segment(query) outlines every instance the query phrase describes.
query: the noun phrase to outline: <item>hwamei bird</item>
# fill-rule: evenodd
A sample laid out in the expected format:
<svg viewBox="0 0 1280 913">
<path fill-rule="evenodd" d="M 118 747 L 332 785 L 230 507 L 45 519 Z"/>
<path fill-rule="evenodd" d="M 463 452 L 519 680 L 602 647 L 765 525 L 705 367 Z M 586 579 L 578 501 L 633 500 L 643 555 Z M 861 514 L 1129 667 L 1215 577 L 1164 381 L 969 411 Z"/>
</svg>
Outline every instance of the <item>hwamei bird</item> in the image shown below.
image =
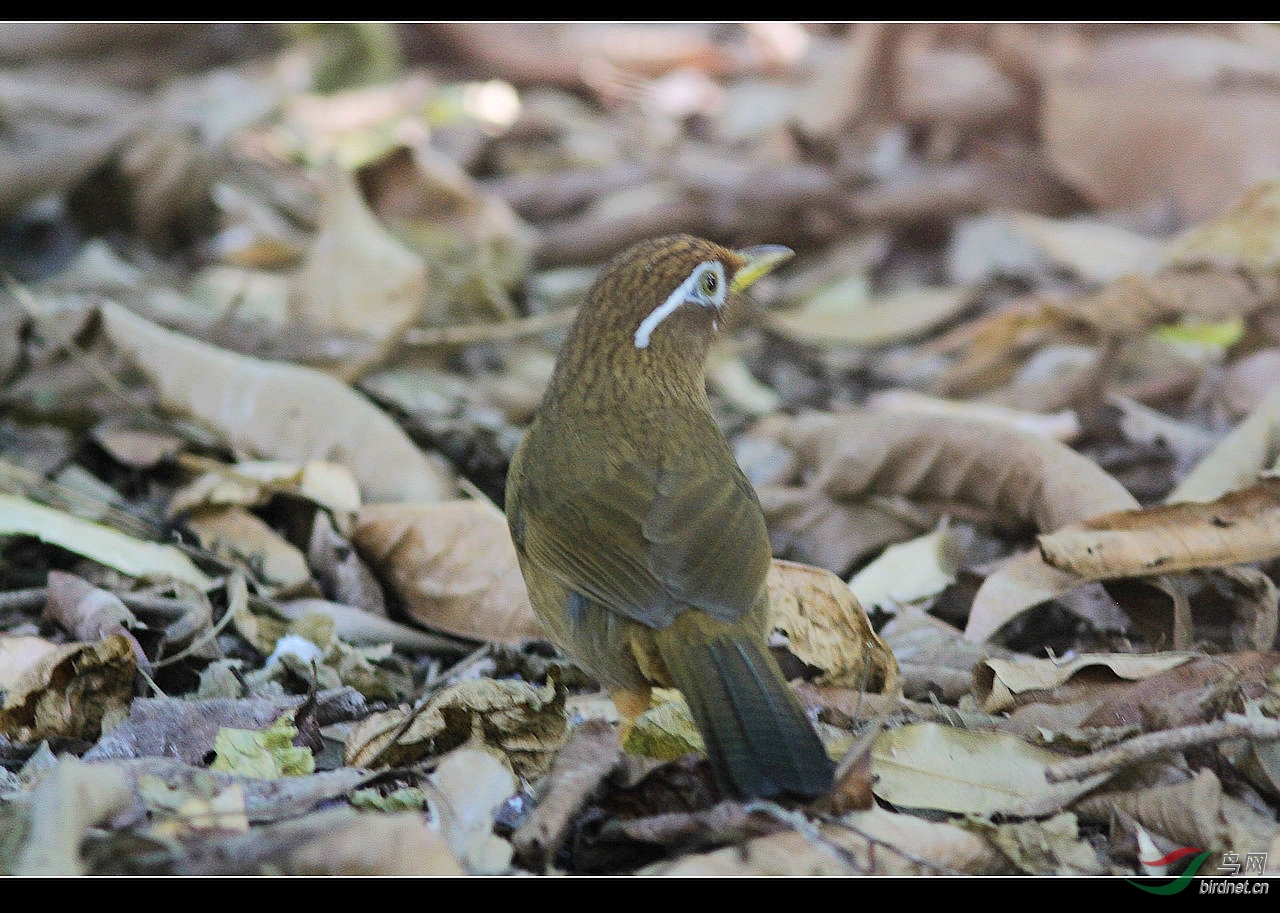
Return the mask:
<svg viewBox="0 0 1280 913">
<path fill-rule="evenodd" d="M 817 797 L 830 791 L 834 766 L 767 646 L 770 602 L 765 580 L 773 557 L 759 501 L 715 421 L 705 386 L 704 365 L 709 346 L 751 283 L 791 256 L 790 249 L 774 245 L 735 250 L 683 234 L 642 242 L 612 260 L 594 283 L 560 351 L 552 379 L 534 420 L 513 457 L 505 489 L 508 522 L 533 607 L 551 642 L 609 690 L 625 728 L 649 706 L 652 685 L 680 689 L 704 741 L 715 779 L 723 791 L 745 797 Z"/>
</svg>

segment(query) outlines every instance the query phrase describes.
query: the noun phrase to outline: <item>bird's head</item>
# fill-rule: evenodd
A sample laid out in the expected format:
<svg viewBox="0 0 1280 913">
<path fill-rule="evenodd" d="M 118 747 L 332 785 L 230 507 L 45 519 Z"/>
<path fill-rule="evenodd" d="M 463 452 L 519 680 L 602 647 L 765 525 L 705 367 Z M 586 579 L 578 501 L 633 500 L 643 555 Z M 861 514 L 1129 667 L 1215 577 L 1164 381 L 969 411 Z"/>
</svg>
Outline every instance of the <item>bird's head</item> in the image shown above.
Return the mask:
<svg viewBox="0 0 1280 913">
<path fill-rule="evenodd" d="M 690 235 L 675 235 L 638 243 L 611 260 L 594 283 L 562 354 L 562 361 L 582 363 L 589 358 L 609 361 L 614 371 L 639 369 L 648 373 L 660 368 L 665 372 L 687 369 L 699 376 L 711 340 L 734 312 L 745 288 L 792 256 L 792 250 L 775 244 L 735 250 Z"/>
</svg>

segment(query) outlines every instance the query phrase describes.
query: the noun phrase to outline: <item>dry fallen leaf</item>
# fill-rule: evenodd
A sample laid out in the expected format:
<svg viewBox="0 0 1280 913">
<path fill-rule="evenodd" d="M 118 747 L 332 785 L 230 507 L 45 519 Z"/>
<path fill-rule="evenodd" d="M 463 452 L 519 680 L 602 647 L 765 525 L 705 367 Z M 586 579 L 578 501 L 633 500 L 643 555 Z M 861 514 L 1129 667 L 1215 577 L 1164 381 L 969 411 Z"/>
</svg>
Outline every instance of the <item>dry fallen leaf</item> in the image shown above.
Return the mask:
<svg viewBox="0 0 1280 913">
<path fill-rule="evenodd" d="M 361 169 L 359 176 L 373 211 L 396 237 L 428 263 L 430 282 L 420 320 L 428 325 L 446 325 L 515 316 L 507 296 L 528 270 L 536 235 L 501 199 L 487 192 L 463 170 L 429 143 L 400 148 Z"/>
<path fill-rule="evenodd" d="M 954 529 L 944 527 L 912 540 L 887 547 L 880 556 L 862 568 L 849 582 L 849 587 L 860 604 L 892 613 L 903 603 L 922 601 L 939 593 L 953 583 L 961 562 L 963 551 Z"/>
<path fill-rule="evenodd" d="M 232 565 L 243 568 L 269 587 L 287 589 L 303 584 L 312 578 L 304 554 L 256 515 L 242 508 L 229 506 L 194 510 L 185 517 L 184 524 L 196 537 L 202 548 Z"/>
<path fill-rule="evenodd" d="M 472 875 L 500 875 L 509 868 L 513 852 L 511 844 L 493 833 L 494 817 L 499 807 L 517 791 L 517 783 L 506 765 L 489 753 L 473 749 L 462 748 L 442 758 L 432 776 L 432 806 L 439 816 L 440 827 L 455 855 Z"/>
<path fill-rule="evenodd" d="M 879 807 L 847 814 L 834 823 L 820 826 L 818 838 L 796 831 L 787 831 L 706 853 L 691 853 L 675 861 L 657 863 L 641 873 L 681 876 L 849 875 L 853 874 L 908 875 L 1004 874 L 1009 871 L 1006 859 L 978 834 L 950 822 L 928 821 L 915 816 L 888 811 Z"/>
<path fill-rule="evenodd" d="M 823 671 L 821 682 L 827 684 L 853 686 L 869 692 L 892 694 L 900 692 L 897 663 L 892 653 L 875 631 L 857 599 L 843 581 L 830 571 L 793 562 L 774 559 L 767 580 L 773 626 L 785 632 L 790 651 L 803 661 Z"/>
<path fill-rule="evenodd" d="M 920 723 L 888 730 L 878 737 L 873 751 L 874 793 L 897 807 L 929 809 L 986 816 L 999 814 L 1033 816 L 1055 809 L 1097 785 L 1104 777 L 1095 777 L 1084 783 L 1070 783 L 1065 791 L 1047 783 L 1043 770 L 1063 756 L 1003 733 L 977 732 L 931 723 Z"/>
<path fill-rule="evenodd" d="M 10 692 L 26 672 L 45 656 L 59 649 L 59 645 L 47 639 L 31 635 L 6 635 L 0 635 L 0 691 Z"/>
<path fill-rule="evenodd" d="M 1066 67 L 1045 59 L 1043 108 L 1039 119 L 1046 151 L 1059 171 L 1101 209 L 1135 208 L 1169 199 L 1193 221 L 1216 215 L 1235 195 L 1280 166 L 1280 97 L 1273 78 L 1280 64 L 1280 54 L 1273 48 L 1238 43 L 1211 33 L 1181 29 L 1143 34 L 1122 32 L 1100 41 Z M 1132 156 L 1135 147 L 1143 149 L 1143 156 Z"/>
<path fill-rule="evenodd" d="M 39 877 L 63 877 L 81 874 L 85 871 L 80 849 L 90 829 L 125 809 L 133 798 L 126 773 L 116 765 L 85 763 L 71 756 L 63 760 L 40 780 L 29 797 L 22 802 L 26 819 L 23 837 L 11 860 L 0 863 L 0 868 L 8 874 Z"/>
<path fill-rule="evenodd" d="M 1210 769 L 1201 769 L 1190 778 L 1178 782 L 1092 796 L 1079 801 L 1077 810 L 1083 821 L 1114 821 L 1112 841 L 1118 844 L 1126 831 L 1141 827 L 1161 837 L 1165 850 L 1185 846 L 1209 848 L 1213 853 L 1203 866 L 1206 872 L 1220 871 L 1224 853 L 1235 853 L 1238 860 L 1246 854 L 1263 854 L 1265 867 L 1261 875 L 1275 875 L 1280 868 L 1273 855 L 1280 841 L 1280 834 L 1270 816 L 1260 814 L 1247 803 L 1224 792 L 1222 783 Z"/>
<path fill-rule="evenodd" d="M 82 555 L 130 576 L 142 579 L 169 579 L 183 582 L 202 590 L 210 589 L 213 581 L 195 566 L 182 552 L 171 546 L 135 539 L 107 526 L 91 522 L 15 496 L 0 493 L 0 535 L 32 536 Z"/>
<path fill-rule="evenodd" d="M 898 495 L 928 503 L 953 504 L 987 512 L 1008 523 L 1031 524 L 1043 530 L 1137 504 L 1125 488 L 1090 459 L 1060 443 L 995 422 L 921 414 L 905 415 L 852 412 L 841 414 L 809 414 L 776 423 L 783 441 L 795 447 L 804 465 L 813 468 L 813 487 L 837 498 L 850 499 L 876 494 Z"/>
<path fill-rule="evenodd" d="M 786 311 L 763 311 L 760 316 L 765 326 L 778 335 L 803 343 L 828 346 L 884 346 L 917 338 L 953 319 L 970 305 L 974 295 L 971 289 L 956 287 L 911 289 L 875 298 L 857 299 L 856 294 L 843 286 L 815 295 L 799 309 Z"/>
<path fill-rule="evenodd" d="M 0 708 L 0 733 L 16 742 L 33 742 L 60 737 L 98 740 L 106 722 L 108 728 L 127 714 L 137 667 L 132 640 L 117 633 L 94 643 L 69 643 L 49 652 L 27 668 L 5 693 Z"/>
<path fill-rule="evenodd" d="M 1221 704 L 1223 691 L 1234 691 L 1246 697 L 1262 695 L 1268 687 L 1267 682 L 1280 660 L 1280 654 L 1254 651 L 1206 656 L 1195 655 L 1189 661 L 1130 683 L 1096 706 L 1088 717 L 1082 721 L 1082 726 L 1141 726 L 1146 729 L 1165 728 L 1203 722 L 1216 715 L 1215 703 Z"/>
<path fill-rule="evenodd" d="M 371 813 L 340 807 L 311 813 L 288 821 L 254 829 L 247 834 L 225 840 L 212 858 L 196 858 L 180 873 L 198 875 L 244 874 L 248 872 L 305 876 L 398 876 L 405 877 L 438 876 L 455 877 L 467 874 L 451 850 L 447 839 L 418 812 Z"/>
<path fill-rule="evenodd" d="M 316 370 L 300 366 L 268 362 L 222 350 L 158 326 L 109 301 L 100 305 L 105 331 L 113 345 L 129 356 L 155 385 L 165 408 L 211 425 L 236 447 L 261 456 L 302 461 L 313 459 L 330 460 L 346 465 L 360 482 L 363 496 L 372 501 L 434 501 L 447 497 L 454 485 L 450 473 L 416 446 L 390 418 L 342 382 Z"/>
<path fill-rule="evenodd" d="M 1178 503 L 1102 515 L 1040 535 L 1037 540 L 1043 557 L 1052 565 L 1090 580 L 1177 572 L 1193 569 L 1268 560 L 1280 556 L 1280 479 L 1270 478 L 1207 503 Z"/>
<path fill-rule="evenodd" d="M 1208 502 L 1253 483 L 1260 472 L 1273 468 L 1280 458 L 1280 385 L 1269 391 L 1252 411 L 1182 478 L 1167 498 L 1167 502 Z"/>
<path fill-rule="evenodd" d="M 520 681 L 483 679 L 462 681 L 438 691 L 419 711 L 397 709 L 367 717 L 347 736 L 344 754 L 348 766 L 367 767 L 376 760 L 381 767 L 407 764 L 423 756 L 441 753 L 466 744 L 489 751 L 509 762 L 516 774 L 528 781 L 544 774 L 567 734 L 564 690 L 553 676 L 542 689 Z"/>
<path fill-rule="evenodd" d="M 131 634 L 132 629 L 145 627 L 115 594 L 95 586 L 75 575 L 50 569 L 47 580 L 47 598 L 43 616 L 45 620 L 54 621 L 78 640 L 88 642 L 100 640 L 105 636 L 118 634 L 130 640 L 139 659 L 144 660 L 144 655 Z"/>
<path fill-rule="evenodd" d="M 334 162 L 325 169 L 321 198 L 320 225 L 303 267 L 295 277 L 292 316 L 320 328 L 331 326 L 370 335 L 376 342 L 376 348 L 362 354 L 361 360 L 343 366 L 342 379 L 353 381 L 386 356 L 425 307 L 428 287 L 427 267 L 421 257 L 411 251 L 378 224 L 361 197 L 353 175 Z"/>
<path fill-rule="evenodd" d="M 974 669 L 974 693 L 985 713 L 1000 713 L 1027 699 L 1023 697 L 1027 692 L 1050 691 L 1058 688 L 1084 668 L 1104 667 L 1122 680 L 1141 680 L 1154 676 L 1193 659 L 1194 653 L 1180 652 L 1153 654 L 1082 654 L 1065 661 L 1050 659 L 1018 658 L 987 658 Z"/>
<path fill-rule="evenodd" d="M 530 605 L 503 513 L 488 503 L 475 500 L 458 500 L 434 504 L 371 504 L 359 510 L 352 541 L 403 602 L 408 613 L 422 625 L 471 639 L 510 642 L 543 637 Z"/>
</svg>

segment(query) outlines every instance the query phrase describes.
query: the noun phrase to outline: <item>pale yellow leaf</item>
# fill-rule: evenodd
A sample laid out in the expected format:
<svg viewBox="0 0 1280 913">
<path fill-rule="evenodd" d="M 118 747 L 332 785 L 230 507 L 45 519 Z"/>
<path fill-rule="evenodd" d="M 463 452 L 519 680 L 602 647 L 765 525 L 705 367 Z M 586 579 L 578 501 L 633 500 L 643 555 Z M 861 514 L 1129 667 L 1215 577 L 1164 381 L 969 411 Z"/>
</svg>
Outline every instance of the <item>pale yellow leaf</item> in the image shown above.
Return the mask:
<svg viewBox="0 0 1280 913">
<path fill-rule="evenodd" d="M 922 723 L 887 730 L 878 737 L 872 752 L 875 794 L 895 806 L 988 816 L 999 814 L 1026 814 L 1033 809 L 1055 809 L 1084 791 L 1079 783 L 1072 783 L 1065 789 L 1048 783 L 1043 772 L 1047 766 L 1061 760 L 1062 756 L 1003 733 L 970 731 L 932 723 Z"/>
<path fill-rule="evenodd" d="M 212 580 L 202 572 L 179 550 L 171 546 L 135 539 L 109 527 L 94 523 L 12 495 L 0 493 L 0 536 L 25 535 L 64 548 L 135 578 L 154 580 L 172 579 L 206 590 L 212 587 Z"/>
<path fill-rule="evenodd" d="M 942 528 L 906 542 L 888 546 L 881 555 L 859 571 L 848 584 L 860 604 L 873 608 L 880 607 L 892 613 L 899 604 L 926 599 L 939 593 L 953 582 L 961 563 L 962 549 L 956 533 L 952 528 Z"/>
</svg>

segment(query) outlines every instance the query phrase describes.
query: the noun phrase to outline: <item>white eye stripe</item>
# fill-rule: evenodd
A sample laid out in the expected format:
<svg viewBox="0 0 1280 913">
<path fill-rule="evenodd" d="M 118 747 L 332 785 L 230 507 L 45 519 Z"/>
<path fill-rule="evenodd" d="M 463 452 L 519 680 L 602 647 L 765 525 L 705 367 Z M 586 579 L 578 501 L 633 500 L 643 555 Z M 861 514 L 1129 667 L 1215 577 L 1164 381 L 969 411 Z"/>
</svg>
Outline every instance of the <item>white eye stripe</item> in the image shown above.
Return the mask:
<svg viewBox="0 0 1280 913">
<path fill-rule="evenodd" d="M 664 319 L 685 303 L 694 303 L 706 307 L 720 308 L 725 302 L 726 286 L 723 263 L 717 261 L 708 261 L 701 264 L 671 293 L 666 300 L 647 315 L 637 328 L 634 339 L 635 347 L 641 349 L 648 347 L 653 332 Z M 714 288 L 709 294 L 702 291 L 701 282 L 709 273 L 715 276 Z"/>
</svg>

